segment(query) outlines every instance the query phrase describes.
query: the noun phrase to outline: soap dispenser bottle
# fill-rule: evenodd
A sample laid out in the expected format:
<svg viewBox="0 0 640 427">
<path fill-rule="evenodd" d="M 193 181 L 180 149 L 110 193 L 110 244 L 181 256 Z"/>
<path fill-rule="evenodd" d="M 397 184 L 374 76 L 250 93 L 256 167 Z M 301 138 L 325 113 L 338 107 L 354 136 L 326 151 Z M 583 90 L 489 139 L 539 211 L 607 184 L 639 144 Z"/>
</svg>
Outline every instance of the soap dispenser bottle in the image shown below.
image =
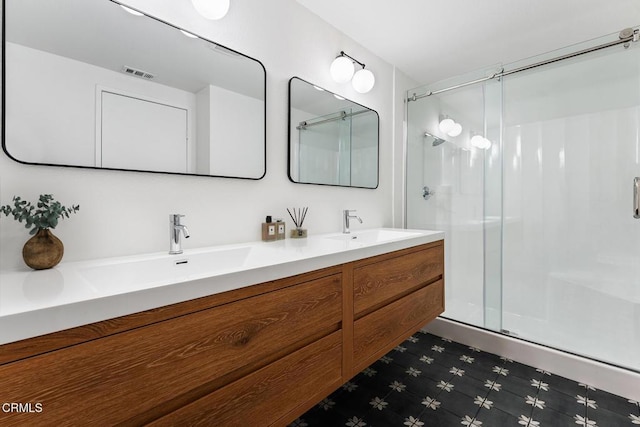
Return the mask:
<svg viewBox="0 0 640 427">
<path fill-rule="evenodd" d="M 273 222 L 271 216 L 266 216 L 265 222 L 262 225 L 262 241 L 275 241 L 277 238 L 277 224 Z"/>
<path fill-rule="evenodd" d="M 277 240 L 282 240 L 286 238 L 286 231 L 285 222 L 281 219 L 276 219 L 276 232 Z"/>
</svg>

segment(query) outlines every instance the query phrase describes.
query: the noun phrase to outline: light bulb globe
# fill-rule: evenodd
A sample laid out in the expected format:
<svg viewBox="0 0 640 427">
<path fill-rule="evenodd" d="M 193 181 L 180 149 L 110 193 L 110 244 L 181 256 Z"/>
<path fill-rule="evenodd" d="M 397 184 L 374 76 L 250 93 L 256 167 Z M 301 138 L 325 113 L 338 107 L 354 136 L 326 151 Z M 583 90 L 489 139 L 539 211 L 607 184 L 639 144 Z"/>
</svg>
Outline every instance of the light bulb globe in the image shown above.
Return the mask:
<svg viewBox="0 0 640 427">
<path fill-rule="evenodd" d="M 344 56 L 340 56 L 335 58 L 330 67 L 330 73 L 334 81 L 338 83 L 345 83 L 349 81 L 352 77 L 354 73 L 354 66 L 352 61 L 348 58 Z"/>
<path fill-rule="evenodd" d="M 459 136 L 462 132 L 462 126 L 458 123 L 454 123 L 453 127 L 447 133 L 449 136 L 454 137 Z"/>
<path fill-rule="evenodd" d="M 227 13 L 229 9 L 230 4 L 230 0 L 191 0 L 194 7 L 198 13 L 207 19 L 214 20 L 218 20 L 224 17 Z"/>
<path fill-rule="evenodd" d="M 455 125 L 455 123 L 452 119 L 448 118 L 446 118 L 441 121 L 440 120 L 439 127 L 440 131 L 447 134 L 452 130 Z"/>
<path fill-rule="evenodd" d="M 485 138 L 481 135 L 475 135 L 471 138 L 470 142 L 473 147 L 479 148 L 483 148 L 483 147 L 485 144 Z"/>
<path fill-rule="evenodd" d="M 355 90 L 360 93 L 366 93 L 370 91 L 374 87 L 375 83 L 375 77 L 373 73 L 369 70 L 363 68 L 355 73 L 354 77 L 353 75 L 352 85 Z"/>
</svg>

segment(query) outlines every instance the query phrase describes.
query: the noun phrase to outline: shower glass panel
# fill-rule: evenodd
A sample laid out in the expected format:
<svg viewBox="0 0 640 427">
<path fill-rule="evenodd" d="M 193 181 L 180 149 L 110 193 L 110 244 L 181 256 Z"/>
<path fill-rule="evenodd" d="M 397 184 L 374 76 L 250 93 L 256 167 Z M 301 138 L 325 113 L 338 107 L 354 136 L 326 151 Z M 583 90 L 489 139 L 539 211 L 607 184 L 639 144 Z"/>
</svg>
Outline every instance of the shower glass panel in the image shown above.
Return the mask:
<svg viewBox="0 0 640 427">
<path fill-rule="evenodd" d="M 445 259 L 446 309 L 444 316 L 479 326 L 500 329 L 501 310 L 500 269 L 501 202 L 500 183 L 501 179 L 500 158 L 501 83 L 495 79 L 480 85 L 469 86 L 426 97 L 408 104 L 407 189 L 407 228 L 436 229 L 446 231 Z M 447 116 L 462 126 L 462 132 L 455 137 L 440 130 L 439 122 Z M 454 79 L 428 87 L 419 88 L 418 95 L 460 83 Z M 487 148 L 478 148 L 470 142 L 475 135 L 484 137 L 492 144 Z M 484 188 L 490 182 L 497 190 Z M 485 76 L 484 71 L 471 79 Z"/>
<path fill-rule="evenodd" d="M 341 111 L 333 114 L 318 117 L 307 121 L 314 126 L 299 127 L 298 178 L 302 182 L 324 183 L 334 185 L 351 185 L 351 117 L 340 118 Z M 351 113 L 350 109 L 345 113 Z"/>
<path fill-rule="evenodd" d="M 483 78 L 485 71 L 407 91 L 407 129 L 406 224 L 408 228 L 432 228 L 446 231 L 446 310 L 443 316 L 640 372 L 640 219 L 634 219 L 633 190 L 635 177 L 640 177 L 640 41 L 608 48 L 523 71 L 509 71 L 616 40 L 617 34 L 504 66 L 504 76 L 443 91 L 439 90 Z M 463 132 L 454 138 L 437 127 L 445 114 L 463 126 Z M 480 148 L 470 142 L 477 133 L 491 142 L 487 148 Z"/>
<path fill-rule="evenodd" d="M 503 328 L 526 339 L 640 371 L 640 220 L 633 218 L 633 179 L 640 174 L 640 43 L 633 43 L 628 49 L 619 46 L 509 76 L 504 79 L 504 153 Z M 599 44 L 613 39 L 609 37 L 594 43 Z"/>
</svg>

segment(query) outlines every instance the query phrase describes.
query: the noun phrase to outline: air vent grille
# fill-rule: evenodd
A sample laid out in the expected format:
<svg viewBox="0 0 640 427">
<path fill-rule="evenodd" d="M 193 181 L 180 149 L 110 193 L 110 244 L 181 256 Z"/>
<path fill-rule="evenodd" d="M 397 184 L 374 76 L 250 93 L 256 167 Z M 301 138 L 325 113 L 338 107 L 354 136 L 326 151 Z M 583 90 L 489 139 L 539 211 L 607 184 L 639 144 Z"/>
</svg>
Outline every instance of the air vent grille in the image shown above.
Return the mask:
<svg viewBox="0 0 640 427">
<path fill-rule="evenodd" d="M 125 73 L 130 75 L 148 80 L 154 79 L 155 77 L 154 75 L 145 71 L 137 69 L 127 66 L 123 66 L 121 71 Z"/>
</svg>

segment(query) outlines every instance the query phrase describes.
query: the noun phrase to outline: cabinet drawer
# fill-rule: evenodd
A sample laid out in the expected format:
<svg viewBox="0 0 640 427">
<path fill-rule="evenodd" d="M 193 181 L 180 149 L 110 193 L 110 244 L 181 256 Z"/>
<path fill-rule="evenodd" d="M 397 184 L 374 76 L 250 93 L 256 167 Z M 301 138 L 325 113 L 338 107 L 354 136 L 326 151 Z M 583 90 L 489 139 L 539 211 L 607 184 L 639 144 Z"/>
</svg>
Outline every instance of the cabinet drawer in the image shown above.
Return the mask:
<svg viewBox="0 0 640 427">
<path fill-rule="evenodd" d="M 439 280 L 357 320 L 354 325 L 354 367 L 356 372 L 365 368 L 427 323 L 444 311 L 444 290 L 443 281 Z"/>
<path fill-rule="evenodd" d="M 341 275 L 336 274 L 287 288 L 220 306 L 20 361 L 0 366 L 0 380 L 3 402 L 41 402 L 44 410 L 39 414 L 0 414 L 1 425 L 67 425 L 71 419 L 75 425 L 104 425 L 125 422 L 139 424 L 203 396 L 311 342 L 340 328 L 342 309 Z"/>
<path fill-rule="evenodd" d="M 277 361 L 154 422 L 151 426 L 175 426 L 180 425 L 199 426 L 259 426 L 285 425 L 301 414 L 295 411 L 301 402 L 314 398 L 318 400 L 341 384 L 342 338 L 341 330 L 332 334 Z M 292 414 L 287 417 L 282 414 Z"/>
<path fill-rule="evenodd" d="M 444 246 L 438 245 L 359 267 L 354 269 L 354 314 L 357 319 L 368 312 L 428 283 L 442 277 L 444 269 Z"/>
</svg>

